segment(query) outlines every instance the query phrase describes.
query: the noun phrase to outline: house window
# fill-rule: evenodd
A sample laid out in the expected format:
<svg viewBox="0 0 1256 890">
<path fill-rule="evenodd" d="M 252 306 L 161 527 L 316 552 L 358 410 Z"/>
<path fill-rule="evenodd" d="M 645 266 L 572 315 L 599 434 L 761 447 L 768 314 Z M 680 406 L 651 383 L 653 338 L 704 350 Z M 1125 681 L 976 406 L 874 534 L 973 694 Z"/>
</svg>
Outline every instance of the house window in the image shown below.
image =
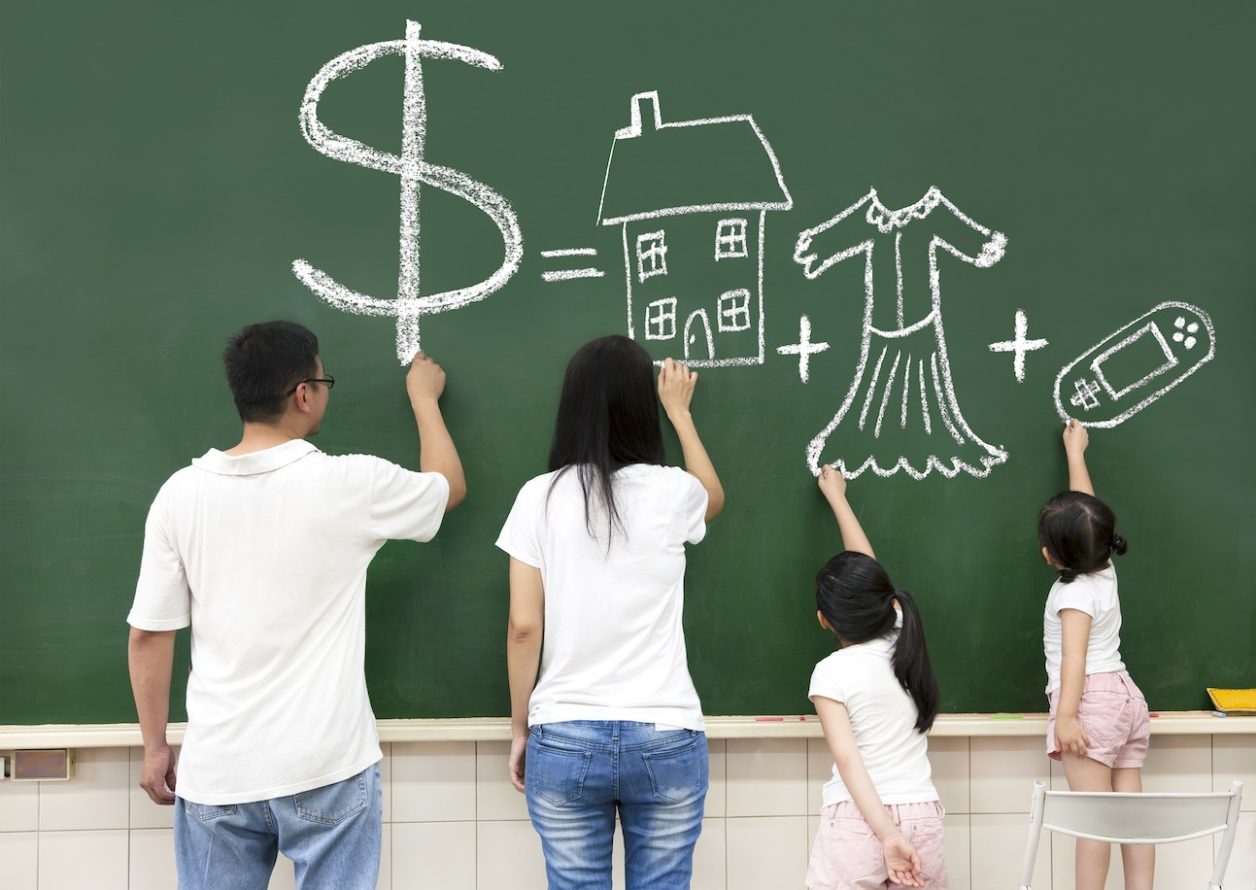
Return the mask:
<svg viewBox="0 0 1256 890">
<path fill-rule="evenodd" d="M 720 296 L 718 314 L 718 330 L 722 332 L 730 332 L 743 331 L 750 328 L 750 292 L 746 289 L 742 288 L 726 292 Z"/>
<path fill-rule="evenodd" d="M 717 227 L 715 251 L 715 257 L 717 261 L 722 259 L 743 257 L 747 256 L 746 219 L 725 219 L 718 222 Z"/>
<path fill-rule="evenodd" d="M 647 340 L 665 340 L 674 338 L 676 334 L 677 299 L 673 297 L 656 300 L 646 305 L 645 321 L 646 331 L 645 335 Z"/>
<path fill-rule="evenodd" d="M 636 242 L 636 250 L 639 281 L 643 282 L 650 277 L 667 275 L 666 257 L 667 249 L 665 242 L 663 229 L 655 232 L 645 233 L 638 236 Z"/>
</svg>

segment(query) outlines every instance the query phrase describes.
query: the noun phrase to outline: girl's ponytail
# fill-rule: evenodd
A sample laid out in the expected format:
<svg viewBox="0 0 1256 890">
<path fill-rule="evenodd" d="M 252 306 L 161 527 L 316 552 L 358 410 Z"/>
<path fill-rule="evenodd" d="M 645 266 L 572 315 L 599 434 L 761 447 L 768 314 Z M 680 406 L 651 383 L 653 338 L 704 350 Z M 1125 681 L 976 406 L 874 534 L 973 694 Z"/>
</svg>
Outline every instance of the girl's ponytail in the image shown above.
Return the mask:
<svg viewBox="0 0 1256 890">
<path fill-rule="evenodd" d="M 899 682 L 914 700 L 918 713 L 916 728 L 921 733 L 928 732 L 939 709 L 940 692 L 929 658 L 923 625 L 917 606 L 909 593 L 903 590 L 895 590 L 894 595 L 901 609 L 902 621 L 893 656 L 893 670 Z"/>
</svg>

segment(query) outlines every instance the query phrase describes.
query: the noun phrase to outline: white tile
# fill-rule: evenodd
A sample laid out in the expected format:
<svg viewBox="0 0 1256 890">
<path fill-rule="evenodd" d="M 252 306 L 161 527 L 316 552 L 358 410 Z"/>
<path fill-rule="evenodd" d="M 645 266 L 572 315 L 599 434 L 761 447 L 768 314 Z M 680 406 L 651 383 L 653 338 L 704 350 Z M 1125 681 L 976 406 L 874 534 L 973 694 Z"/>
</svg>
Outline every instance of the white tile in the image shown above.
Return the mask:
<svg viewBox="0 0 1256 890">
<path fill-rule="evenodd" d="M 1017 887 L 1028 837 L 1029 819 L 1027 814 L 971 814 L 970 818 L 970 836 L 971 890 L 1006 890 Z M 1032 879 L 1033 890 L 1050 890 L 1052 871 L 1051 835 L 1044 832 L 1039 848 Z"/>
<path fill-rule="evenodd" d="M 124 830 L 105 830 L 101 831 L 44 831 L 39 834 L 39 890 L 126 890 L 128 882 L 129 831 Z"/>
<path fill-rule="evenodd" d="M 928 741 L 928 754 L 931 765 L 933 783 L 948 814 L 962 814 L 970 811 L 969 738 L 933 737 Z"/>
<path fill-rule="evenodd" d="M 8 890 L 37 890 L 38 876 L 38 851 L 39 841 L 37 833 L 33 832 L 12 832 L 0 833 L 0 875 L 3 879 L 0 883 Z"/>
<path fill-rule="evenodd" d="M 970 740 L 970 795 L 969 808 L 972 813 L 1029 813 L 1034 781 L 1048 779 L 1050 775 L 1049 760 L 1046 755 L 1043 740 L 1037 736 L 1027 737 L 975 737 Z"/>
<path fill-rule="evenodd" d="M 768 888 L 790 888 L 802 886 L 805 877 L 809 847 L 807 816 L 783 816 L 779 817 L 731 818 L 725 820 L 727 854 L 727 890 L 764 890 Z M 730 760 L 732 743 L 730 739 Z"/>
<path fill-rule="evenodd" d="M 833 759 L 825 738 L 808 738 L 807 743 L 807 788 L 808 794 L 807 815 L 817 817 L 822 808 L 824 784 L 830 780 L 832 775 Z"/>
<path fill-rule="evenodd" d="M 703 829 L 694 851 L 692 890 L 726 890 L 727 885 L 726 866 L 727 847 L 726 842 L 726 819 L 706 818 L 703 822 Z"/>
<path fill-rule="evenodd" d="M 40 782 L 39 827 L 42 831 L 109 829 L 127 829 L 129 819 L 129 748 L 83 748 L 76 751 L 74 775 L 69 781 Z"/>
<path fill-rule="evenodd" d="M 1246 888 L 1256 888 L 1256 814 L 1244 813 L 1240 815 L 1237 837 L 1233 846 L 1224 879 L 1223 887 Z M 1214 845 L 1214 850 L 1219 849 L 1221 836 L 1217 836 Z"/>
<path fill-rule="evenodd" d="M 514 890 L 546 890 L 547 885 L 544 860 L 539 838 L 529 822 L 511 821 L 487 821 L 478 823 L 478 838 L 477 851 L 473 859 L 476 866 L 476 886 L 480 890 L 500 890 L 505 887 Z M 404 884 L 398 879 L 398 886 L 420 886 L 416 884 Z"/>
<path fill-rule="evenodd" d="M 476 820 L 476 755 L 474 742 L 441 742 L 437 743 L 393 743 L 392 748 L 391 779 L 392 817 L 393 823 L 429 821 L 436 822 Z"/>
<path fill-rule="evenodd" d="M 1212 736 L 1212 752 L 1213 790 L 1220 792 L 1229 791 L 1233 780 L 1243 781 L 1244 785 L 1240 806 L 1242 812 L 1256 812 L 1256 737 L 1249 735 L 1237 736 Z"/>
<path fill-rule="evenodd" d="M 808 813 L 807 748 L 806 739 L 728 739 L 726 743 L 726 813 L 728 817 L 763 816 L 804 816 Z"/>
<path fill-rule="evenodd" d="M 38 830 L 38 803 L 39 785 L 35 782 L 17 782 L 6 780 L 0 782 L 0 832 L 25 832 Z"/>
<path fill-rule="evenodd" d="M 494 741 L 476 742 L 476 813 L 478 819 L 486 821 L 525 820 L 529 819 L 525 796 L 515 789 L 509 778 L 508 765 L 510 743 Z"/>
<path fill-rule="evenodd" d="M 295 874 L 293 862 L 282 855 L 278 855 L 267 890 L 295 890 Z"/>
<path fill-rule="evenodd" d="M 1152 740 L 1146 763 L 1142 771 L 1143 790 L 1151 792 L 1172 792 L 1191 793 L 1206 792 L 1212 789 L 1212 746 L 1210 736 L 1154 736 Z"/>
<path fill-rule="evenodd" d="M 169 890 L 177 885 L 177 880 L 172 829 L 167 829 L 131 830 L 129 840 L 129 890 Z"/>
<path fill-rule="evenodd" d="M 474 890 L 476 871 L 476 825 L 471 822 L 429 822 L 425 823 L 393 823 L 392 828 L 392 881 L 396 887 L 429 887 L 444 890 Z"/>
<path fill-rule="evenodd" d="M 381 795 L 382 803 L 382 821 L 386 823 L 392 822 L 392 745 L 388 743 L 381 744 L 382 758 L 380 762 Z"/>
<path fill-rule="evenodd" d="M 128 749 L 129 778 L 128 776 L 129 827 L 133 829 L 169 829 L 173 827 L 174 806 L 157 805 L 139 785 L 142 775 L 143 747 Z M 176 761 L 178 752 L 176 748 Z"/>
<path fill-rule="evenodd" d="M 970 816 L 966 814 L 954 815 L 947 814 L 944 819 L 944 856 L 949 885 L 956 890 L 971 887 L 971 831 Z"/>
<path fill-rule="evenodd" d="M 708 740 L 709 756 L 709 786 L 705 803 L 704 815 L 707 819 L 725 817 L 727 806 L 727 766 L 726 741 L 721 739 Z"/>
</svg>

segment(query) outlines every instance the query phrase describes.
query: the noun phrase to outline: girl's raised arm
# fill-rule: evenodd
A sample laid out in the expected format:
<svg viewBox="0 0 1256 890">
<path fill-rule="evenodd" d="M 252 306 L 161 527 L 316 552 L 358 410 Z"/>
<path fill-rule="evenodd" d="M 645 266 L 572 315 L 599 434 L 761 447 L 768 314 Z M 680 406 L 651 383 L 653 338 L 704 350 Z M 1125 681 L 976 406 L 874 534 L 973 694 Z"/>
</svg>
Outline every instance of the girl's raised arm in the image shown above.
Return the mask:
<svg viewBox="0 0 1256 890">
<path fill-rule="evenodd" d="M 690 406 L 698 377 L 697 373 L 689 371 L 685 365 L 668 358 L 663 362 L 658 379 L 658 391 L 660 400 L 669 419 L 676 431 L 682 447 L 686 470 L 698 479 L 707 493 L 708 505 L 705 520 L 709 522 L 722 511 L 725 500 L 724 492 L 718 476 L 696 429 L 690 410 Z"/>
<path fill-rule="evenodd" d="M 1063 431 L 1063 440 L 1066 453 L 1069 473 L 1069 488 L 1095 497 L 1093 485 L 1090 478 L 1084 454 L 1088 444 L 1088 432 L 1079 420 L 1069 419 Z"/>
<path fill-rule="evenodd" d="M 842 474 L 830 466 L 823 466 L 818 481 L 820 489 L 830 504 L 838 523 L 844 549 L 861 553 L 875 559 L 875 554 L 870 543 L 846 497 L 846 481 Z"/>
</svg>

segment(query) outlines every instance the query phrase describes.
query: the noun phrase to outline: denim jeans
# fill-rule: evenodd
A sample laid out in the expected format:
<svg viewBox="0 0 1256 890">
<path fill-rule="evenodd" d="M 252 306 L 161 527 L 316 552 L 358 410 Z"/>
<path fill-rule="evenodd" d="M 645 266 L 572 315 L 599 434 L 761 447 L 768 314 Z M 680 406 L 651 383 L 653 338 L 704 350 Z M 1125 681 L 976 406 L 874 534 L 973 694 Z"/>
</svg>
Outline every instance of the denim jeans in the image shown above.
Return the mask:
<svg viewBox="0 0 1256 890">
<path fill-rule="evenodd" d="M 686 890 L 691 884 L 693 850 L 700 834 L 708 785 L 708 750 L 704 733 L 687 730 L 656 730 L 653 724 L 619 721 L 570 721 L 531 727 L 525 764 L 526 797 L 532 823 L 541 838 L 550 890 L 611 890 L 612 852 L 616 810 L 621 822 L 625 846 L 626 890 Z"/>
<path fill-rule="evenodd" d="M 382 826 L 382 801 L 379 765 L 374 765 L 344 781 L 290 796 L 236 805 L 202 805 L 176 797 L 174 835 L 179 890 L 266 890 L 279 851 L 294 862 L 298 890 L 375 890 L 379 870 Z"/>
</svg>

